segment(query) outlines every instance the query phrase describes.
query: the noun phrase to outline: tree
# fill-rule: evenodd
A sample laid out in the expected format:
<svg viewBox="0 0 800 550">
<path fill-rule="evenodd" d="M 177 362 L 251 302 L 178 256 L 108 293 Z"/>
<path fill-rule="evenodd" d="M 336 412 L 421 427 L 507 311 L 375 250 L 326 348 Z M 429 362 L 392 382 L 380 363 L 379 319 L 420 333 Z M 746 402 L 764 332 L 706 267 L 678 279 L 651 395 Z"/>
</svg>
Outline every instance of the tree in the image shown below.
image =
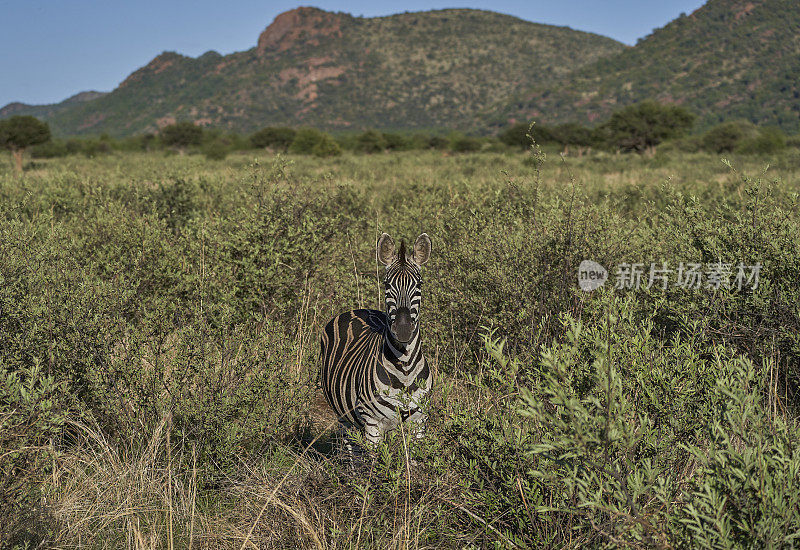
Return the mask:
<svg viewBox="0 0 800 550">
<path fill-rule="evenodd" d="M 312 154 L 315 146 L 323 140 L 326 134 L 313 128 L 302 128 L 297 131 L 294 139 L 289 147 L 288 152 L 294 154 Z"/>
<path fill-rule="evenodd" d="M 202 151 L 207 160 L 225 160 L 230 149 L 230 143 L 228 143 L 223 139 L 217 138 L 204 144 Z"/>
<path fill-rule="evenodd" d="M 525 150 L 529 149 L 534 142 L 541 145 L 548 143 L 559 142 L 553 128 L 536 122 L 531 124 L 527 123 L 518 123 L 508 128 L 498 135 L 498 139 L 507 145 L 514 147 L 519 147 Z"/>
<path fill-rule="evenodd" d="M 471 136 L 454 136 L 451 145 L 451 149 L 455 152 L 463 153 L 479 151 L 482 146 L 482 142 L 479 138 Z"/>
<path fill-rule="evenodd" d="M 565 123 L 549 129 L 552 136 L 552 140 L 563 146 L 569 146 L 588 147 L 593 145 L 594 139 L 592 130 L 577 123 Z"/>
<path fill-rule="evenodd" d="M 599 133 L 609 145 L 627 151 L 643 152 L 651 149 L 666 139 L 682 136 L 694 123 L 695 115 L 682 107 L 670 105 L 663 105 L 651 100 L 647 100 L 640 103 L 626 107 L 613 113 L 610 119 L 598 128 Z"/>
<path fill-rule="evenodd" d="M 728 121 L 715 126 L 706 132 L 701 138 L 701 142 L 704 149 L 711 152 L 716 153 L 732 152 L 740 142 L 751 134 L 755 134 L 755 127 L 751 124 L 746 122 L 732 121 Z"/>
<path fill-rule="evenodd" d="M 756 154 L 772 154 L 785 148 L 786 146 L 786 137 L 780 129 L 771 127 L 767 127 L 760 129 L 757 135 L 751 138 L 743 140 L 736 147 L 736 152 Z"/>
<path fill-rule="evenodd" d="M 318 157 L 332 157 L 341 155 L 341 148 L 334 138 L 327 134 L 323 133 L 320 140 L 312 147 L 311 153 Z"/>
<path fill-rule="evenodd" d="M 387 142 L 382 134 L 374 130 L 368 130 L 358 136 L 356 141 L 358 151 L 369 154 L 383 152 L 387 146 Z"/>
<path fill-rule="evenodd" d="M 442 136 L 435 135 L 431 136 L 427 140 L 427 148 L 440 150 L 447 148 L 449 144 L 449 140 Z"/>
<path fill-rule="evenodd" d="M 256 132 L 250 136 L 250 141 L 253 147 L 261 149 L 268 147 L 286 152 L 296 136 L 296 132 L 293 128 L 285 127 L 267 127 Z"/>
<path fill-rule="evenodd" d="M 163 127 L 160 133 L 162 143 L 167 146 L 176 147 L 181 155 L 184 153 L 186 147 L 193 145 L 198 145 L 202 142 L 203 132 L 203 128 L 189 121 L 185 121 Z"/>
<path fill-rule="evenodd" d="M 382 135 L 386 145 L 386 149 L 391 150 L 402 150 L 408 148 L 410 144 L 408 139 L 404 136 L 400 134 L 396 133 L 387 133 L 385 131 Z"/>
<path fill-rule="evenodd" d="M 0 146 L 10 151 L 14 158 L 16 171 L 21 174 L 23 163 L 23 156 L 26 149 L 31 146 L 47 142 L 51 139 L 51 133 L 48 124 L 39 120 L 32 116 L 15 116 L 4 120 L 0 121 Z"/>
<path fill-rule="evenodd" d="M 529 124 L 517 123 L 506 129 L 498 135 L 498 139 L 505 144 L 512 147 L 519 147 L 523 149 L 528 149 L 531 144 L 531 140 L 529 136 Z"/>
</svg>

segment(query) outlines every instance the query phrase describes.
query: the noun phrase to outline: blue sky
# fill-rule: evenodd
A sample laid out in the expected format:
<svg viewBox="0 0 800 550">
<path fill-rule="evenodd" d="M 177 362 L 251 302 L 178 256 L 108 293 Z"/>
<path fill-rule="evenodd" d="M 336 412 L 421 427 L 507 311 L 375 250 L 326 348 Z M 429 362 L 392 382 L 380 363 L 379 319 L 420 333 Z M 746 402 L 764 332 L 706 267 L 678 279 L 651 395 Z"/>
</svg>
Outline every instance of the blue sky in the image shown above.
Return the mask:
<svg viewBox="0 0 800 550">
<path fill-rule="evenodd" d="M 77 92 L 88 90 L 111 91 L 129 74 L 163 51 L 176 51 L 185 55 L 196 56 L 213 49 L 223 54 L 249 49 L 255 45 L 259 34 L 279 13 L 302 5 L 366 16 L 382 16 L 400 12 L 460 7 L 485 9 L 510 14 L 530 21 L 564 26 L 605 35 L 630 44 L 685 12 L 689 13 L 703 4 L 703 0 L 516 0 L 412 0 L 401 3 L 382 0 L 348 2 L 325 0 L 315 2 L 235 0 L 140 0 L 135 2 L 116 0 L 0 0 L 0 107 L 14 100 L 36 104 L 57 102 Z"/>
</svg>

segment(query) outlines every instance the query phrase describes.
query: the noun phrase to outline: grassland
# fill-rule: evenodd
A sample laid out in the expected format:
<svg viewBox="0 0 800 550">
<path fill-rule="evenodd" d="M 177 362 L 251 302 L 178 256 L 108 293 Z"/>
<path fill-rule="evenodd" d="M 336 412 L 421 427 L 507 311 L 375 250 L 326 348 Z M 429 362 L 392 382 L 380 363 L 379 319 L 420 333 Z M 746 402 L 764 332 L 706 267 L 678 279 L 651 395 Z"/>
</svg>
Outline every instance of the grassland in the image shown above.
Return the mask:
<svg viewBox="0 0 800 550">
<path fill-rule="evenodd" d="M 800 530 L 800 452 L 797 393 L 800 383 L 800 215 L 800 150 L 789 149 L 772 158 L 730 157 L 731 169 L 713 155 L 658 152 L 652 157 L 600 153 L 562 160 L 557 155 L 404 153 L 316 158 L 237 153 L 220 162 L 198 156 L 125 153 L 37 160 L 18 179 L 7 156 L 0 158 L 0 538 L 2 547 L 156 548 L 713 547 L 792 547 Z M 399 430 L 373 451 L 365 470 L 351 476 L 331 449 L 332 418 L 316 390 L 318 330 L 332 315 L 357 307 L 382 307 L 373 247 L 381 230 L 408 241 L 424 230 L 433 238 L 433 257 L 424 271 L 422 339 L 436 376 L 428 407 L 430 436 L 418 442 Z M 624 262 L 762 264 L 758 288 L 614 290 L 612 283 L 588 294 L 577 288 L 577 266 L 588 258 L 612 269 Z"/>
</svg>

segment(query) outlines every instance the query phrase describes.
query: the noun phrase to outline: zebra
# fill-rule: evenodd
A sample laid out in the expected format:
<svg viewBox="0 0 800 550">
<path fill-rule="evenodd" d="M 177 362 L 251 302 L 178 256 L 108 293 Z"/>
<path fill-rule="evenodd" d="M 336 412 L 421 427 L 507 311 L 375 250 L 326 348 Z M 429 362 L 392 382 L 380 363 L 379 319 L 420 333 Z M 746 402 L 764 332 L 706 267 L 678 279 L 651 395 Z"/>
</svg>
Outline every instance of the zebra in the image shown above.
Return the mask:
<svg viewBox="0 0 800 550">
<path fill-rule="evenodd" d="M 416 437 L 423 436 L 426 417 L 420 407 L 421 400 L 428 390 L 430 371 L 421 349 L 419 316 L 421 297 L 421 268 L 430 258 L 431 241 L 427 234 L 420 234 L 409 252 L 402 240 L 398 251 L 389 234 L 383 233 L 377 242 L 376 251 L 377 260 L 386 267 L 384 283 L 386 311 L 359 309 L 340 314 L 327 323 L 321 335 L 321 383 L 326 400 L 338 416 L 341 430 L 363 429 L 366 441 L 377 444 L 386 432 L 398 427 L 400 423 L 409 420 L 415 424 Z M 347 441 L 348 451 L 353 452 L 351 442 Z"/>
</svg>

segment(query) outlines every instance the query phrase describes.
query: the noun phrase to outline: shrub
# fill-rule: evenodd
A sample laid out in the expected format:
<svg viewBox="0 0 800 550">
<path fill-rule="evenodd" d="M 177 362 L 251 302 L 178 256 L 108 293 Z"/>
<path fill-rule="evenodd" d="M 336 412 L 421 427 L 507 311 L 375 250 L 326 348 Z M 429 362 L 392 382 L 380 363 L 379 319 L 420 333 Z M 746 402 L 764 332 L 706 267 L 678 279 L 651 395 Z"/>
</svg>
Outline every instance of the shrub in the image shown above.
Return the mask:
<svg viewBox="0 0 800 550">
<path fill-rule="evenodd" d="M 204 156 L 209 160 L 224 160 L 227 156 L 231 146 L 220 140 L 214 140 L 205 144 L 202 149 Z"/>
<path fill-rule="evenodd" d="M 721 123 L 707 131 L 701 138 L 702 147 L 707 151 L 717 153 L 730 152 L 734 151 L 742 140 L 749 136 L 751 136 L 757 131 L 751 123 L 736 121 Z"/>
<path fill-rule="evenodd" d="M 97 155 L 110 153 L 112 150 L 112 145 L 108 140 L 98 139 L 87 139 L 82 141 L 80 149 L 83 154 L 88 157 L 98 156 Z"/>
<path fill-rule="evenodd" d="M 387 144 L 386 141 L 381 133 L 374 130 L 369 130 L 359 135 L 356 139 L 356 150 L 360 152 L 369 154 L 383 152 L 386 148 Z"/>
<path fill-rule="evenodd" d="M 400 134 L 396 133 L 388 133 L 384 132 L 382 135 L 383 140 L 385 144 L 385 148 L 389 150 L 403 150 L 409 148 L 411 144 L 409 140 L 404 136 Z"/>
<path fill-rule="evenodd" d="M 481 139 L 470 136 L 460 136 L 452 139 L 451 148 L 454 152 L 459 152 L 459 153 L 480 151 L 483 143 Z"/>
<path fill-rule="evenodd" d="M 286 127 L 268 127 L 254 133 L 250 137 L 250 142 L 254 148 L 272 148 L 281 151 L 286 152 L 294 140 L 297 132 L 292 128 Z"/>
<path fill-rule="evenodd" d="M 696 153 L 705 149 L 702 143 L 702 136 L 691 135 L 667 141 L 659 146 L 659 153 L 677 152 L 680 153 Z"/>
<path fill-rule="evenodd" d="M 595 137 L 593 131 L 589 128 L 576 123 L 565 123 L 546 130 L 539 130 L 540 134 L 545 131 L 549 132 L 549 136 L 544 136 L 537 138 L 537 142 L 545 143 L 549 141 L 557 142 L 563 146 L 568 146 L 572 145 L 580 147 L 587 147 L 593 145 L 595 141 Z M 534 132 L 536 131 L 536 127 L 534 127 Z"/>
<path fill-rule="evenodd" d="M 702 354 L 697 341 L 677 339 L 664 341 L 655 337 L 653 317 L 637 320 L 634 304 L 610 297 L 606 319 L 589 327 L 568 316 L 562 318 L 565 328 L 563 339 L 542 349 L 540 361 L 526 374 L 523 364 L 506 356 L 503 343 L 490 334 L 483 337 L 491 362 L 473 382 L 486 391 L 510 391 L 522 384 L 518 410 L 522 421 L 505 425 L 504 414 L 495 415 L 492 423 L 479 412 L 470 420 L 457 419 L 460 435 L 453 454 L 442 459 L 471 479 L 469 495 L 484 514 L 503 518 L 504 536 L 533 545 L 554 542 L 531 537 L 530 524 L 536 524 L 538 533 L 558 533 L 560 524 L 579 525 L 578 532 L 620 546 L 757 547 L 789 542 L 800 527 L 800 498 L 791 480 L 800 470 L 796 421 L 771 412 L 766 399 L 771 375 L 720 346 Z M 459 456 L 458 448 L 476 449 L 487 462 L 471 462 Z M 534 519 L 526 513 L 532 506 L 538 513 Z M 503 443 L 511 439 L 515 442 L 503 452 Z M 684 381 L 678 388 L 672 384 L 677 378 Z M 685 465 L 694 464 L 690 474 Z"/>
<path fill-rule="evenodd" d="M 598 128 L 597 137 L 611 146 L 627 151 L 643 152 L 654 147 L 666 139 L 678 137 L 687 132 L 695 120 L 695 115 L 684 108 L 678 106 L 662 105 L 654 101 L 647 100 L 614 112 L 609 120 Z"/>
<path fill-rule="evenodd" d="M 800 234 L 793 186 L 778 176 L 762 181 L 721 173 L 719 161 L 706 155 L 664 155 L 667 160 L 603 154 L 551 164 L 537 151 L 530 165 L 516 154 L 443 155 L 429 151 L 414 155 L 360 155 L 328 161 L 304 157 L 231 171 L 235 166 L 137 153 L 93 160 L 61 158 L 22 180 L 0 170 L 0 432 L 1 501 L 0 538 L 22 547 L 124 546 L 131 539 L 166 548 L 171 525 L 176 547 L 241 545 L 250 531 L 252 547 L 513 547 L 791 547 L 797 529 L 797 392 L 800 385 Z M 381 307 L 383 290 L 373 262 L 376 233 L 385 229 L 398 237 L 429 232 L 435 251 L 423 274 L 424 348 L 436 376 L 429 408 L 428 438 L 415 442 L 401 428 L 367 453 L 364 470 L 350 476 L 331 449 L 330 421 L 315 389 L 319 328 L 335 314 L 357 307 Z M 621 261 L 762 263 L 759 288 L 613 290 L 614 271 Z M 593 259 L 610 269 L 611 280 L 589 294 L 576 288 L 575 273 L 581 259 Z M 780 155 L 777 170 L 793 170 L 797 154 Z M 761 170 L 763 158 L 742 158 L 746 169 Z"/>
<path fill-rule="evenodd" d="M 143 151 L 149 151 L 155 148 L 156 144 L 157 136 L 152 133 L 145 133 L 135 138 L 139 149 Z"/>
<path fill-rule="evenodd" d="M 323 134 L 321 139 L 315 144 L 311 151 L 314 156 L 321 157 L 329 157 L 341 155 L 341 148 L 337 142 L 328 134 Z"/>
<path fill-rule="evenodd" d="M 74 154 L 82 152 L 84 148 L 83 145 L 83 141 L 79 139 L 75 138 L 70 138 L 65 142 L 65 146 L 69 154 Z"/>
<path fill-rule="evenodd" d="M 750 154 L 772 154 L 778 152 L 786 147 L 786 137 L 778 128 L 761 128 L 755 136 L 743 140 L 738 143 L 736 147 L 736 152 Z"/>
<path fill-rule="evenodd" d="M 192 122 L 184 121 L 166 126 L 160 130 L 160 134 L 161 142 L 168 147 L 175 147 L 182 155 L 186 148 L 193 145 L 199 145 L 203 137 L 203 128 Z"/>
<path fill-rule="evenodd" d="M 531 146 L 531 140 L 529 136 L 530 130 L 530 125 L 523 123 L 517 123 L 506 129 L 498 135 L 498 139 L 505 144 L 512 147 L 517 147 L 526 150 Z M 538 143 L 540 140 L 536 139 Z"/>
<path fill-rule="evenodd" d="M 67 390 L 65 384 L 56 382 L 55 377 L 46 373 L 40 362 L 34 362 L 15 371 L 14 365 L 16 357 L 7 357 L 0 364 L 0 469 L 4 473 L 0 478 L 0 500 L 3 504 L 3 512 L 0 516 L 0 533 L 9 547 L 26 547 L 26 543 L 35 542 L 46 530 L 41 526 L 47 518 L 41 511 L 37 511 L 44 496 L 35 481 L 41 471 L 50 466 L 52 458 L 47 451 L 60 433 L 66 420 L 64 397 Z"/>
<path fill-rule="evenodd" d="M 448 139 L 441 136 L 433 135 L 435 136 L 430 136 L 427 140 L 427 146 L 428 148 L 440 150 L 445 149 L 451 144 Z"/>
<path fill-rule="evenodd" d="M 66 156 L 70 153 L 65 142 L 56 140 L 52 140 L 42 144 L 36 145 L 31 148 L 31 158 L 54 158 Z"/>
<path fill-rule="evenodd" d="M 302 128 L 297 131 L 293 140 L 288 150 L 289 153 L 298 154 L 312 154 L 315 146 L 325 139 L 326 134 L 318 130 L 311 128 Z"/>
</svg>

